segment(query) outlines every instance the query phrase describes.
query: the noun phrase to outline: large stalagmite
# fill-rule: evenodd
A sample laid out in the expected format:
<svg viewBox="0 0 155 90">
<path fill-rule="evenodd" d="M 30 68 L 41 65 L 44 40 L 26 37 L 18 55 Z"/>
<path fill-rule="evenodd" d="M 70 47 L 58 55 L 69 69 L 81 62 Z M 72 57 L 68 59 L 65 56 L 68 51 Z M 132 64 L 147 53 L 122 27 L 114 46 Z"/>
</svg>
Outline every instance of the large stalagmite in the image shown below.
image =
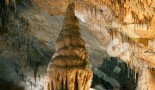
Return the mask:
<svg viewBox="0 0 155 90">
<path fill-rule="evenodd" d="M 67 9 L 64 21 L 64 24 L 62 29 L 56 42 L 56 51 L 53 56 L 51 61 L 49 64 L 47 71 L 48 72 L 45 77 L 44 90 L 89 90 L 93 74 L 89 66 L 88 61 L 88 55 L 86 51 L 85 44 L 85 43 L 80 34 L 79 29 L 79 24 L 78 20 L 75 15 L 74 12 L 75 7 L 74 3 L 73 3 L 69 5 Z"/>
</svg>

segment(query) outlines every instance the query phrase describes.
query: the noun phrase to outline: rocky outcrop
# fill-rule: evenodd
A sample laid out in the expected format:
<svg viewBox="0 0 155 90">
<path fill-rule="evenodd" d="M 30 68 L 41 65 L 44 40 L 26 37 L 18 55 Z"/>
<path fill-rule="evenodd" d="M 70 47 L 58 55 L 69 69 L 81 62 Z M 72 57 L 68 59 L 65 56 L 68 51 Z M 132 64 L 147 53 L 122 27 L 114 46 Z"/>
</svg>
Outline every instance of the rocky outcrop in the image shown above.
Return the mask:
<svg viewBox="0 0 155 90">
<path fill-rule="evenodd" d="M 88 63 L 88 55 L 86 51 L 85 44 L 84 40 L 83 40 L 79 31 L 79 24 L 78 20 L 74 14 L 74 10 L 75 6 L 74 4 L 70 4 L 67 9 L 64 21 L 64 24 L 62 29 L 56 42 L 56 47 L 55 45 L 56 51 L 53 56 L 51 62 L 50 62 L 47 70 L 48 72 L 45 77 L 45 79 L 44 90 L 89 90 L 92 78 L 93 75 Z"/>
</svg>

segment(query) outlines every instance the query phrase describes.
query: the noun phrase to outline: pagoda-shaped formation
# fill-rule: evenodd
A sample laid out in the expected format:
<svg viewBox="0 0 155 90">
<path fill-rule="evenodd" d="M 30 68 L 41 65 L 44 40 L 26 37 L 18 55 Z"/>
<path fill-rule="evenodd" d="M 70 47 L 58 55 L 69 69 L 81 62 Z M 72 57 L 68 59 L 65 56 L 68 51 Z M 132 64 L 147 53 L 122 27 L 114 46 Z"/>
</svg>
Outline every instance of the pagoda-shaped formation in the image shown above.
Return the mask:
<svg viewBox="0 0 155 90">
<path fill-rule="evenodd" d="M 90 90 L 91 81 L 93 76 L 93 74 L 89 66 L 88 59 L 88 53 L 86 52 L 85 43 L 81 36 L 80 32 L 79 31 L 79 23 L 77 18 L 75 15 L 74 11 L 75 7 L 74 3 L 73 3 L 68 6 L 65 16 L 64 23 L 64 24 L 62 29 L 60 33 L 56 42 L 56 47 L 55 45 L 56 50 L 48 67 L 46 76 L 45 77 L 44 90 Z"/>
</svg>

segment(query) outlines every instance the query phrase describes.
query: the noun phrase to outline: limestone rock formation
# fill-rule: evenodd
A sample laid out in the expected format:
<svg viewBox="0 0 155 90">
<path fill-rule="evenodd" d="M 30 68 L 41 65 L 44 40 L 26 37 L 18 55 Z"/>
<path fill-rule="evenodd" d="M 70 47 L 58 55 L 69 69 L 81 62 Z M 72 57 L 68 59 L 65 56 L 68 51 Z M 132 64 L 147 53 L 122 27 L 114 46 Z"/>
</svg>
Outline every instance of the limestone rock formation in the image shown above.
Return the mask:
<svg viewBox="0 0 155 90">
<path fill-rule="evenodd" d="M 143 68 L 142 72 L 138 80 L 138 86 L 136 90 L 154 90 L 155 88 L 155 76 L 154 78 L 155 74 L 154 70 L 149 69 L 147 68 Z"/>
<path fill-rule="evenodd" d="M 64 24 L 62 29 L 56 42 L 56 47 L 55 45 L 56 51 L 52 57 L 52 61 L 49 64 L 47 71 L 48 72 L 45 77 L 45 79 L 44 90 L 89 90 L 92 78 L 93 75 L 88 63 L 88 55 L 86 51 L 85 44 L 85 43 L 80 34 L 79 29 L 79 24 L 78 20 L 74 14 L 74 10 L 75 6 L 73 3 L 69 5 L 67 9 L 64 21 Z"/>
<path fill-rule="evenodd" d="M 53 15 L 61 15 L 66 11 L 62 10 L 65 9 L 69 1 L 74 1 L 76 5 L 76 16 L 80 18 L 81 20 L 82 21 L 87 23 L 94 33 L 98 38 L 99 42 L 103 45 L 102 46 L 108 47 L 106 46 L 109 45 L 110 38 L 114 39 L 113 38 L 113 34 L 116 30 L 116 32 L 121 34 L 122 35 L 117 37 L 127 38 L 131 39 L 131 42 L 133 42 L 142 47 L 139 47 L 142 48 L 146 48 L 148 52 L 149 48 L 149 42 L 155 39 L 155 30 L 154 32 L 155 26 L 154 28 L 155 20 L 155 9 L 154 4 L 155 6 L 155 0 L 68 0 L 61 0 L 61 2 L 59 2 L 51 4 L 47 4 L 47 3 L 54 2 L 54 0 L 50 0 L 50 2 L 45 1 L 47 0 L 43 0 L 44 5 L 43 3 L 42 5 L 39 0 L 33 0 L 33 2 L 44 10 L 48 12 Z M 150 58 L 154 56 L 154 54 L 150 53 L 151 55 L 146 55 L 146 53 L 137 51 L 136 53 L 140 53 L 141 55 L 146 57 L 147 56 L 150 57 L 147 60 L 144 58 L 140 61 L 148 62 L 154 65 L 152 58 Z M 108 37 L 105 33 L 108 32 L 106 31 L 111 32 L 112 37 Z M 136 58 L 137 59 L 141 58 L 138 54 Z M 131 47 L 134 47 L 134 45 L 130 44 Z M 153 51 L 154 53 L 154 51 L 151 47 L 151 51 Z M 56 12 L 53 11 L 59 10 Z M 136 48 L 139 48 L 137 45 Z M 53 12 L 51 12 L 52 9 Z M 122 41 L 125 39 L 121 40 Z"/>
<path fill-rule="evenodd" d="M 46 72 L 47 64 L 49 61 L 52 54 L 53 56 L 55 41 L 61 29 L 62 25 L 63 18 L 58 15 L 64 15 L 66 11 L 68 4 L 74 1 L 76 7 L 75 10 L 75 15 L 81 19 L 80 26 L 81 35 L 86 43 L 86 47 L 88 50 L 90 59 L 89 61 L 96 69 L 104 60 L 110 60 L 117 61 L 109 57 L 114 56 L 119 57 L 127 63 L 132 69 L 136 68 L 135 72 L 141 72 L 146 65 L 148 70 L 155 71 L 149 68 L 155 68 L 155 14 L 155 0 L 5 0 L 0 0 L 0 31 L 3 30 L 1 27 L 6 25 L 5 35 L 4 40 L 0 38 L 0 78 L 1 82 L 0 85 L 0 89 L 7 90 L 11 90 L 7 88 L 10 88 L 20 86 L 22 85 L 16 85 L 21 83 L 25 90 L 43 90 L 41 85 L 43 85 L 42 76 Z M 81 58 L 85 58 L 84 54 L 82 54 L 83 49 L 80 50 L 75 48 L 79 48 L 78 45 L 80 46 L 85 45 L 77 42 L 72 42 L 70 38 L 65 38 L 61 37 L 58 41 L 56 47 L 57 51 L 53 57 L 53 62 L 49 65 L 49 75 L 54 76 L 53 74 L 57 75 L 50 67 L 51 66 L 58 65 L 63 67 L 68 65 L 75 65 L 79 66 L 84 64 L 81 60 L 77 65 L 76 60 L 67 60 L 70 56 L 74 56 L 73 50 L 68 49 L 75 45 L 74 50 Z M 126 86 L 134 87 L 137 85 L 129 81 L 125 78 L 128 77 L 126 72 L 121 75 L 122 80 L 117 78 L 118 74 L 114 72 L 114 76 L 112 78 L 116 78 L 121 85 L 122 90 L 127 90 L 128 87 L 123 87 Z M 93 79 L 95 83 L 94 88 L 97 84 L 102 85 L 107 89 L 109 89 L 108 85 Z M 8 11 L 1 9 L 4 8 L 1 1 L 6 1 Z M 59 56 L 64 57 L 65 54 L 67 49 L 67 56 L 65 60 L 57 60 Z M 120 40 L 119 44 L 114 46 L 110 43 L 116 40 Z M 113 52 L 109 54 L 107 49 L 110 45 Z M 2 18 L 6 18 L 6 13 L 10 14 L 5 23 Z M 121 47 L 128 45 L 127 50 L 123 51 Z M 111 63 L 106 70 L 113 72 L 109 67 L 114 66 Z M 73 25 L 64 25 L 64 28 L 71 28 Z M 154 74 L 151 74 L 151 82 L 154 82 Z M 102 76 L 94 72 L 94 77 L 96 76 L 100 79 L 102 79 L 98 77 Z M 105 73 L 109 76 L 112 74 L 103 70 L 101 71 Z M 10 80 L 8 84 L 1 79 L 1 78 L 7 81 Z M 16 9 L 16 10 L 16 13 L 9 12 L 13 10 Z M 73 45 L 66 44 L 70 42 L 75 43 Z M 13 81 L 17 81 L 17 84 L 13 85 Z M 16 8 L 14 7 L 14 1 L 16 1 Z M 57 70 L 57 72 L 65 71 L 64 69 L 62 70 Z M 67 33 L 63 28 L 66 33 L 62 32 L 61 36 Z M 105 65 L 100 65 L 103 67 L 107 66 L 107 62 Z M 142 83 L 144 84 L 139 84 L 140 87 L 146 83 Z M 151 84 L 155 87 L 155 82 Z M 102 81 L 106 78 L 103 76 Z M 66 49 L 62 49 L 65 45 Z M 138 88 L 138 90 L 142 90 L 144 89 Z M 86 58 L 82 60 L 86 60 L 86 64 L 87 62 Z M 24 68 L 27 66 L 28 70 Z M 128 84 L 125 83 L 125 79 L 126 80 Z M 71 31 L 73 29 L 67 29 Z M 77 34 L 73 35 L 77 37 Z M 68 61 L 68 63 L 62 61 Z M 134 90 L 133 88 L 128 90 Z M 60 40 L 63 39 L 64 41 Z"/>
</svg>

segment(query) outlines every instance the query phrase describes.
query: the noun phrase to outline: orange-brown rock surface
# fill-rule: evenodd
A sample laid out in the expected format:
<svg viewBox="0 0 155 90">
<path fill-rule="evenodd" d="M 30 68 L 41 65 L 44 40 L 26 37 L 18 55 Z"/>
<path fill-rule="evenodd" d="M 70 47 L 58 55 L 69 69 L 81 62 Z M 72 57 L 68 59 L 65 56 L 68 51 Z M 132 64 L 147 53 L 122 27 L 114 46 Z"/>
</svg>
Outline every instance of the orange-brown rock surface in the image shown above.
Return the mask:
<svg viewBox="0 0 155 90">
<path fill-rule="evenodd" d="M 49 64 L 47 71 L 48 72 L 45 77 L 45 79 L 44 90 L 89 90 L 92 78 L 93 75 L 88 63 L 88 55 L 86 51 L 85 44 L 85 43 L 80 34 L 79 29 L 79 25 L 78 20 L 74 14 L 74 4 L 70 4 L 67 9 L 64 21 L 64 24 L 62 29 L 60 33 L 56 42 L 56 47 L 55 45 L 56 51 L 53 56 L 51 61 Z"/>
</svg>

